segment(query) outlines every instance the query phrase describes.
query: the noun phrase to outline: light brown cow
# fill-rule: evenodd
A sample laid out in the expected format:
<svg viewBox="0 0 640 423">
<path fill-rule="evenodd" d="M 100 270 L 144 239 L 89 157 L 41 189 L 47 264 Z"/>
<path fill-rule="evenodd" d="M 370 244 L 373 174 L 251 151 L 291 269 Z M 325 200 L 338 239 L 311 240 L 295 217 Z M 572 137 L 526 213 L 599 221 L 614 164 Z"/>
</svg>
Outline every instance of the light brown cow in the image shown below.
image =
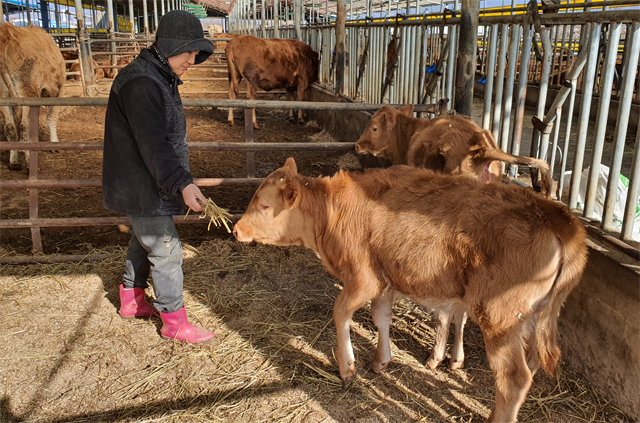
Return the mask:
<svg viewBox="0 0 640 423">
<path fill-rule="evenodd" d="M 567 208 L 519 186 L 502 184 L 480 184 L 468 177 L 444 175 L 429 170 L 403 166 L 370 170 L 364 173 L 339 172 L 332 177 L 306 177 L 299 174 L 294 160 L 289 158 L 283 167 L 270 174 L 257 189 L 245 213 L 234 227 L 233 233 L 239 241 L 283 246 L 302 245 L 314 251 L 328 271 L 344 283 L 334 305 L 333 316 L 337 331 L 337 360 L 344 387 L 355 380 L 356 368 L 350 337 L 350 324 L 354 312 L 371 300 L 371 311 L 379 336 L 375 359 L 371 365 L 375 372 L 382 372 L 390 362 L 389 332 L 394 294 L 406 296 L 419 304 L 466 311 L 482 330 L 489 362 L 495 378 L 496 401 L 489 420 L 495 422 L 514 422 L 532 382 L 533 374 L 542 366 L 546 372 L 553 373 L 561 353 L 557 341 L 557 318 L 567 296 L 579 282 L 586 262 L 585 229 Z"/>
<path fill-rule="evenodd" d="M 65 80 L 65 64 L 59 49 L 52 37 L 40 28 L 32 26 L 21 28 L 5 22 L 0 28 L 0 96 L 16 98 L 21 97 L 62 97 Z M 8 140 L 13 142 L 27 140 L 29 136 L 29 107 L 12 107 L 2 106 L 0 110 L 4 124 L 3 130 Z M 58 142 L 57 132 L 58 107 L 50 107 L 47 116 L 51 142 Z M 11 151 L 9 167 L 14 170 L 20 167 L 17 151 Z"/>
<path fill-rule="evenodd" d="M 499 161 L 516 164 L 534 166 L 540 169 L 543 193 L 550 197 L 551 181 L 548 164 L 542 160 L 506 154 L 498 148 L 491 133 L 479 127 L 469 118 L 458 115 L 447 115 L 430 119 L 413 118 L 413 106 L 409 104 L 398 109 L 390 106 L 382 106 L 374 115 L 356 145 L 356 151 L 360 153 L 369 153 L 389 160 L 395 164 L 408 164 L 413 166 L 426 168 L 444 173 L 468 175 L 486 183 L 501 181 L 501 166 Z M 431 309 L 437 320 L 436 335 L 433 351 L 426 363 L 429 368 L 434 369 L 444 360 L 449 324 L 453 320 L 455 332 L 449 367 L 453 369 L 462 368 L 464 364 L 463 331 L 467 316 L 452 314 L 447 310 Z"/>
<path fill-rule="evenodd" d="M 229 99 L 236 99 L 238 95 L 239 84 L 243 77 L 247 80 L 247 99 L 255 99 L 258 88 L 267 91 L 278 88 L 285 88 L 287 92 L 287 99 L 293 100 L 295 91 L 297 101 L 302 101 L 310 85 L 318 79 L 318 54 L 312 50 L 309 45 L 294 39 L 263 39 L 247 35 L 242 35 L 232 39 L 227 45 L 225 52 L 227 63 L 229 83 Z M 259 128 L 256 118 L 255 109 L 252 109 L 253 128 Z M 230 123 L 234 125 L 233 110 L 230 107 L 228 119 Z M 303 121 L 302 110 L 298 110 L 298 120 Z M 290 110 L 290 120 L 294 120 L 293 110 Z"/>
<path fill-rule="evenodd" d="M 551 194 L 551 178 L 548 164 L 542 160 L 524 156 L 514 156 L 503 152 L 497 145 L 491 133 L 479 127 L 469 118 L 459 115 L 446 115 L 430 119 L 413 118 L 413 105 L 406 105 L 399 109 L 389 106 L 383 106 L 374 114 L 356 145 L 356 151 L 360 153 L 369 153 L 389 160 L 394 164 L 406 164 L 430 169 L 444 173 L 471 175 L 484 182 L 498 182 L 502 180 L 500 161 L 507 163 L 538 168 L 541 176 L 541 191 L 549 198 Z"/>
</svg>

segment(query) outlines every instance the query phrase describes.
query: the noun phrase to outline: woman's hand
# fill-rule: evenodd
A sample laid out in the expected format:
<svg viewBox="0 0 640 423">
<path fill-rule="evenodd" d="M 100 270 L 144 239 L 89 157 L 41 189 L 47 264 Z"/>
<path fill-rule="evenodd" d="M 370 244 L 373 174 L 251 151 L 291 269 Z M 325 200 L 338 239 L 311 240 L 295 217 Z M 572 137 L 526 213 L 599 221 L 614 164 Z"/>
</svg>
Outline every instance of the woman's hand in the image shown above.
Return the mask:
<svg viewBox="0 0 640 423">
<path fill-rule="evenodd" d="M 182 191 L 182 195 L 185 203 L 190 209 L 196 212 L 202 212 L 203 208 L 200 203 L 202 202 L 206 202 L 207 200 L 195 184 L 191 183 L 185 187 Z"/>
</svg>

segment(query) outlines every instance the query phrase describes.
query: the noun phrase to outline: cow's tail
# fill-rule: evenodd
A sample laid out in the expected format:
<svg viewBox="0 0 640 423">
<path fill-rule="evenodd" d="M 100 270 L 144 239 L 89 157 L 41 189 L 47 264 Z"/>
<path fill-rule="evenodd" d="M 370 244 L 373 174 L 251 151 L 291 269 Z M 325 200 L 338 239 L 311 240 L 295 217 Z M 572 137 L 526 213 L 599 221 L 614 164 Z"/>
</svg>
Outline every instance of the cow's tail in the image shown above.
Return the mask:
<svg viewBox="0 0 640 423">
<path fill-rule="evenodd" d="M 471 139 L 472 146 L 470 150 L 474 162 L 483 169 L 488 169 L 491 161 L 501 161 L 510 164 L 532 167 L 539 170 L 540 174 L 541 184 L 540 190 L 547 198 L 551 198 L 552 182 L 549 166 L 546 161 L 526 156 L 516 156 L 503 152 L 498 146 L 491 132 L 487 130 L 483 129 L 476 132 Z"/>
<path fill-rule="evenodd" d="M 533 335 L 535 346 L 530 344 L 529 352 L 532 356 L 537 351 L 541 366 L 547 374 L 554 375 L 561 353 L 558 343 L 558 317 L 562 307 L 570 293 L 579 283 L 586 263 L 587 253 L 584 228 L 580 222 L 571 216 L 566 216 L 570 222 L 563 218 L 564 227 L 559 227 L 556 235 L 559 245 L 560 255 L 556 277 L 548 294 L 534 306 L 534 313 L 538 312 L 538 316 Z M 550 202 L 549 206 L 564 207 Z M 533 368 L 539 367 L 529 364 Z M 531 356 L 527 360 L 531 362 Z M 552 222 L 552 224 L 561 222 Z"/>
<path fill-rule="evenodd" d="M 545 197 L 550 198 L 552 189 L 552 182 L 551 175 L 548 163 L 543 160 L 526 156 L 516 156 L 506 153 L 499 149 L 494 149 L 483 150 L 481 160 L 490 161 L 497 160 L 509 164 L 532 167 L 538 169 L 540 173 L 541 185 L 541 192 Z"/>
<path fill-rule="evenodd" d="M 238 69 L 236 68 L 234 55 L 233 48 L 231 48 L 231 41 L 225 50 L 225 55 L 227 62 L 228 76 L 228 80 L 230 85 L 229 89 L 230 99 L 231 97 L 231 90 L 234 89 L 235 98 L 238 96 L 237 89 L 240 82 L 240 75 Z"/>
</svg>

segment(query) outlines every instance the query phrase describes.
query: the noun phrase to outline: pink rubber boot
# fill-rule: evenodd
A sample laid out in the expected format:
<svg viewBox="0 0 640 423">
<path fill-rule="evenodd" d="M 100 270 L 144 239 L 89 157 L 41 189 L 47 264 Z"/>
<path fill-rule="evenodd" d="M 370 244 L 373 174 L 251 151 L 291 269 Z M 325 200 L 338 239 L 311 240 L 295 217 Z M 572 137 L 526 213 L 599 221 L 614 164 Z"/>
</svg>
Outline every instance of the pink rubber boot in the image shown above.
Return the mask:
<svg viewBox="0 0 640 423">
<path fill-rule="evenodd" d="M 199 343 L 207 341 L 211 339 L 215 336 L 214 333 L 201 328 L 190 325 L 187 319 L 185 306 L 175 312 L 167 313 L 162 312 L 160 313 L 163 324 L 161 331 L 162 338 L 170 338 L 191 343 Z"/>
<path fill-rule="evenodd" d="M 119 313 L 122 318 L 143 317 L 150 317 L 158 314 L 156 309 L 146 301 L 145 294 L 145 290 L 141 288 L 125 288 L 123 284 L 120 284 L 120 306 Z"/>
</svg>

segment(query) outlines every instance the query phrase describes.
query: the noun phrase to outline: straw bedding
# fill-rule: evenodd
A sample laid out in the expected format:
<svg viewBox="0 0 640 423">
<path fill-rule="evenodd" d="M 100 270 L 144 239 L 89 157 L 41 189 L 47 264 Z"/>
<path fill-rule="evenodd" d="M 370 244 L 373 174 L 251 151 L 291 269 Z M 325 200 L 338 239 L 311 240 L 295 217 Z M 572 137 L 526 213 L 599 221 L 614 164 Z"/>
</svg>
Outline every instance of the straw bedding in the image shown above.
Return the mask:
<svg viewBox="0 0 640 423">
<path fill-rule="evenodd" d="M 206 344 L 192 345 L 164 340 L 159 336 L 160 320 L 124 320 L 117 315 L 118 293 L 128 234 L 112 227 L 43 230 L 44 252 L 98 256 L 99 260 L 61 264 L 0 265 L 0 422 L 393 422 L 480 422 L 487 418 L 493 403 L 493 379 L 484 353 L 481 332 L 470 322 L 465 333 L 466 369 L 452 371 L 443 366 L 433 372 L 423 365 L 433 345 L 433 321 L 419 308 L 404 300 L 396 303 L 391 336 L 393 360 L 386 373 L 377 376 L 366 368 L 374 356 L 376 334 L 367 308 L 355 313 L 352 337 L 360 375 L 348 391 L 341 390 L 335 359 L 335 330 L 331 317 L 333 303 L 341 284 L 328 274 L 311 251 L 298 247 L 274 247 L 238 244 L 222 225 L 217 227 L 204 218 L 201 223 L 177 226 L 183 240 L 186 306 L 191 322 L 215 331 L 216 337 Z M 621 422 L 630 420 L 596 393 L 583 378 L 561 364 L 556 379 L 538 374 L 519 416 L 522 422 Z M 43 217 L 104 215 L 96 189 L 42 191 L 40 195 Z M 41 177 L 99 177 L 99 152 L 69 153 L 42 154 Z M 187 110 L 191 141 L 242 140 L 242 128 L 228 128 L 224 110 Z M 300 141 L 327 136 L 317 126 L 289 124 L 285 111 L 262 112 L 257 116 L 267 126 L 256 136 L 265 141 Z M 197 153 L 191 158 L 195 177 L 245 176 L 243 153 Z M 59 125 L 62 140 L 100 139 L 104 109 L 89 108 L 77 119 L 78 111 L 67 111 Z M 358 167 L 356 156 L 339 154 L 294 153 L 301 172 L 310 175 L 331 174 L 341 167 Z M 217 188 L 204 191 L 219 207 L 242 213 L 254 189 Z M 0 257 L 30 253 L 29 230 L 5 230 L 0 238 Z M 25 193 L 1 192 L 2 218 L 27 217 Z M 282 165 L 288 153 L 256 153 L 259 177 Z M 4 164 L 0 170 L 1 178 L 25 177 L 9 173 Z"/>
</svg>

